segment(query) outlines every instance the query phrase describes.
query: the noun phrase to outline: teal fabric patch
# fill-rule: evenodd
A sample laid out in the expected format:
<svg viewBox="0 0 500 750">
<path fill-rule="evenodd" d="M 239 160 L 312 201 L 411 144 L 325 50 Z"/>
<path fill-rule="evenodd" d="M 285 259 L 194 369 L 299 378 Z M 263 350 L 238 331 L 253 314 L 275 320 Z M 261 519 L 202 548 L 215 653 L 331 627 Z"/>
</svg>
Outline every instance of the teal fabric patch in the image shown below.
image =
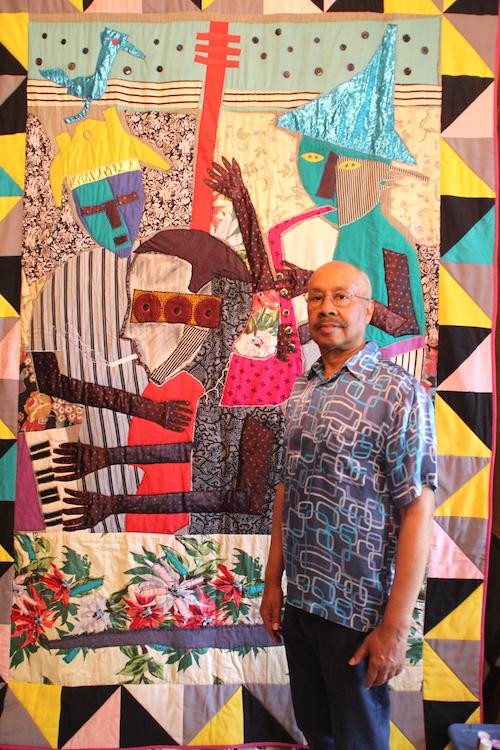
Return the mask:
<svg viewBox="0 0 500 750">
<path fill-rule="evenodd" d="M 15 501 L 16 485 L 17 448 L 17 442 L 0 458 L 0 501 Z"/>
<path fill-rule="evenodd" d="M 1 166 L 0 169 L 0 197 L 14 197 L 23 195 L 23 190 Z"/>
<path fill-rule="evenodd" d="M 479 221 L 446 253 L 441 258 L 442 262 L 468 263 L 492 265 L 493 263 L 495 224 L 495 209 L 491 208 L 480 221 Z"/>
<path fill-rule="evenodd" d="M 384 268 L 383 248 L 404 254 L 408 262 L 409 278 L 412 301 L 421 335 L 425 333 L 425 318 L 423 297 L 418 259 L 415 249 L 408 243 L 401 233 L 390 224 L 377 205 L 370 213 L 353 223 L 340 228 L 338 241 L 334 256 L 334 260 L 341 260 L 357 266 L 367 273 L 371 281 L 373 298 L 386 306 L 388 299 Z M 396 338 L 373 326 L 367 326 L 367 339 L 376 341 L 381 347 L 409 337 Z"/>
<path fill-rule="evenodd" d="M 114 237 L 118 234 L 126 234 L 128 238 L 128 231 L 117 208 L 116 215 L 120 217 L 119 227 L 113 228 L 105 211 L 101 211 L 97 213 L 85 215 L 84 221 L 88 228 L 89 234 L 101 245 L 109 249 L 115 248 Z M 114 199 L 115 197 L 107 179 L 103 179 L 94 182 L 79 186 L 73 190 L 77 199 L 81 207 L 85 207 L 98 206 Z"/>
</svg>

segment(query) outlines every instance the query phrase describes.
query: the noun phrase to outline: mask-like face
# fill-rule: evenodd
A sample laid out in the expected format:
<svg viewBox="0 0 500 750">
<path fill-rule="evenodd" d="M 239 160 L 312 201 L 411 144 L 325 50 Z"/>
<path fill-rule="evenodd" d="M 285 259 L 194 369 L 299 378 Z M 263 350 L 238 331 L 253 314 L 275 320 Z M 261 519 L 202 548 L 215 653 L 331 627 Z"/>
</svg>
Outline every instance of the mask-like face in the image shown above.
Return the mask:
<svg viewBox="0 0 500 750">
<path fill-rule="evenodd" d="M 182 370 L 193 361 L 210 330 L 219 325 L 221 300 L 211 295 L 211 281 L 195 294 L 188 290 L 193 268 L 188 261 L 174 256 L 157 253 L 144 253 L 136 256 L 131 266 L 128 283 L 129 304 L 122 332 L 123 337 L 133 340 L 139 359 L 154 382 L 161 383 L 174 374 Z"/>
<path fill-rule="evenodd" d="M 356 152 L 338 148 L 334 150 L 332 145 L 322 141 L 304 136 L 299 143 L 298 164 L 299 173 L 305 189 L 318 206 L 330 204 L 338 208 L 337 214 L 328 214 L 327 218 L 341 226 L 349 224 L 365 215 L 378 204 L 385 180 L 389 177 L 390 163 L 368 159 Z"/>
<path fill-rule="evenodd" d="M 141 170 L 119 173 L 102 179 L 77 186 L 72 190 L 77 212 L 82 223 L 96 242 L 121 257 L 129 257 L 140 224 L 144 203 L 144 192 Z"/>
</svg>

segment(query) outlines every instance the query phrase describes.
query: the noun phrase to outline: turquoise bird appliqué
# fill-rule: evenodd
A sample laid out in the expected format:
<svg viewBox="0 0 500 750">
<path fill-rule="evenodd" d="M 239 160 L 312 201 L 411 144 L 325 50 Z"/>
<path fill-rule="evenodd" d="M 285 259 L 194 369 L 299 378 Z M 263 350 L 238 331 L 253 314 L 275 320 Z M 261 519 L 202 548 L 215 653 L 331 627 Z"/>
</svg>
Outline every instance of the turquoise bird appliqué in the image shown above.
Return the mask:
<svg viewBox="0 0 500 750">
<path fill-rule="evenodd" d="M 128 34 L 106 27 L 101 34 L 101 48 L 98 56 L 94 73 L 87 76 L 81 76 L 71 79 L 66 74 L 61 68 L 45 69 L 40 71 L 42 76 L 58 85 L 66 87 L 67 93 L 84 100 L 84 106 L 78 114 L 63 118 L 66 123 L 71 123 L 79 121 L 84 118 L 89 108 L 91 101 L 102 98 L 105 92 L 113 63 L 119 52 L 123 51 L 141 59 L 145 59 L 145 54 L 128 41 Z"/>
</svg>

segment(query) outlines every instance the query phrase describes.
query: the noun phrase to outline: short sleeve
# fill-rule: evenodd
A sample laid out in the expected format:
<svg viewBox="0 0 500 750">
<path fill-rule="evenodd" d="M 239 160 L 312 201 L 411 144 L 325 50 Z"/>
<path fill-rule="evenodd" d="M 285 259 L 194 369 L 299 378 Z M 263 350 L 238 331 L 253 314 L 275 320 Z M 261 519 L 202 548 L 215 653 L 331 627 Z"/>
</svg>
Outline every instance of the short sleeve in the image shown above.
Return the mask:
<svg viewBox="0 0 500 750">
<path fill-rule="evenodd" d="M 431 400 L 421 385 L 412 379 L 401 388 L 398 399 L 393 403 L 386 452 L 386 466 L 388 489 L 395 506 L 407 505 L 421 495 L 423 486 L 427 486 L 437 490 L 437 468 L 434 412 Z"/>
</svg>

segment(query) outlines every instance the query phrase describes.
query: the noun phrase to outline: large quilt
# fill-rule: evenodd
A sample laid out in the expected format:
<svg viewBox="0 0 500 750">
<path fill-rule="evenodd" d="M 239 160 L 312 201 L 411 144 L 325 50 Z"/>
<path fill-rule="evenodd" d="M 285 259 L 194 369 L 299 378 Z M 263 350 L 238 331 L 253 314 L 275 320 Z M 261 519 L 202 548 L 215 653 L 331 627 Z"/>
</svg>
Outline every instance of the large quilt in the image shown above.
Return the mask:
<svg viewBox="0 0 500 750">
<path fill-rule="evenodd" d="M 368 335 L 393 359 L 422 381 L 435 401 L 440 479 L 428 576 L 415 607 L 404 672 L 392 681 L 391 746 L 398 750 L 445 750 L 449 723 L 481 720 L 481 631 L 489 522 L 493 408 L 492 324 L 496 299 L 495 206 L 496 0 L 67 0 L 2 0 L 0 18 L 0 744 L 1 748 L 67 748 L 301 746 L 304 740 L 293 719 L 284 650 L 266 636 L 259 614 L 274 492 L 280 474 L 283 409 L 296 377 L 319 356 L 308 330 L 304 293 L 313 268 L 333 258 L 355 263 L 370 276 L 376 305 Z"/>
</svg>

